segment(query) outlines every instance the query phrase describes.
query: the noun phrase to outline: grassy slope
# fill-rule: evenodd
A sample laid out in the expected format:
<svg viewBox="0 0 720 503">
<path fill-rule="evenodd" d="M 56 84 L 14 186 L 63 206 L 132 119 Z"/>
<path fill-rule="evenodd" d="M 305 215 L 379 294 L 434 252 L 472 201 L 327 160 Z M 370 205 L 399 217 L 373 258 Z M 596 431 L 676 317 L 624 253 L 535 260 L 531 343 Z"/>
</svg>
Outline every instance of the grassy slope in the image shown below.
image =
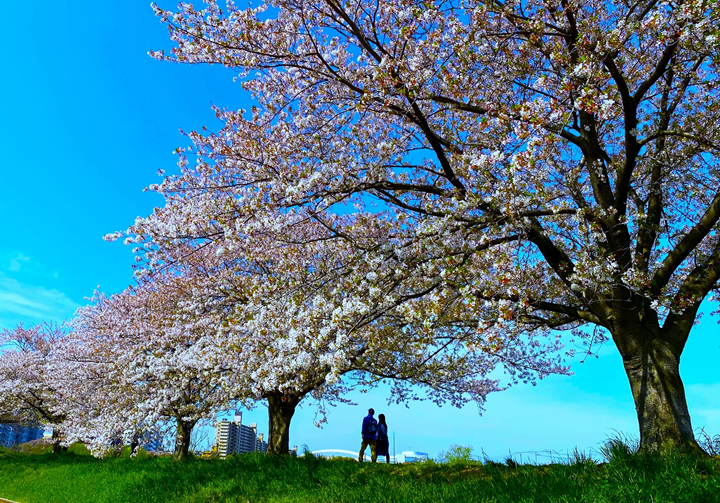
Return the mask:
<svg viewBox="0 0 720 503">
<path fill-rule="evenodd" d="M 569 465 L 507 467 L 503 465 L 471 463 L 406 465 L 359 464 L 351 460 L 330 460 L 308 457 L 294 458 L 274 458 L 261 455 L 242 455 L 225 460 L 196 460 L 179 465 L 166 458 L 97 460 L 91 457 L 69 453 L 60 456 L 16 454 L 0 451 L 0 496 L 23 503 L 220 502 L 394 502 L 509 502 L 518 503 L 541 502 L 577 502 L 720 503 L 720 460 L 692 460 L 672 453 L 664 457 L 632 455 L 617 451 L 609 463 L 598 466 L 586 460 Z"/>
</svg>

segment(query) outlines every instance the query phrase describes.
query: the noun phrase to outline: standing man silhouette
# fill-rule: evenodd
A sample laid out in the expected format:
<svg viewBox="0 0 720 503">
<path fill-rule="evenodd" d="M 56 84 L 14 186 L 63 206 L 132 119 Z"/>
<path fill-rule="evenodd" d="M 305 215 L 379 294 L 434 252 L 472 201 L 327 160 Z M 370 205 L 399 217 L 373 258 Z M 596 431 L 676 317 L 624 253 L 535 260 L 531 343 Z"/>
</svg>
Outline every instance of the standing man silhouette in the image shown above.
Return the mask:
<svg viewBox="0 0 720 503">
<path fill-rule="evenodd" d="M 367 446 L 370 446 L 371 452 L 371 460 L 374 464 L 377 460 L 376 447 L 377 433 L 378 431 L 377 422 L 373 416 L 375 411 L 371 407 L 368 411 L 368 415 L 363 420 L 361 433 L 362 439 L 361 448 L 359 454 L 358 461 L 362 462 L 364 457 L 364 453 Z"/>
</svg>

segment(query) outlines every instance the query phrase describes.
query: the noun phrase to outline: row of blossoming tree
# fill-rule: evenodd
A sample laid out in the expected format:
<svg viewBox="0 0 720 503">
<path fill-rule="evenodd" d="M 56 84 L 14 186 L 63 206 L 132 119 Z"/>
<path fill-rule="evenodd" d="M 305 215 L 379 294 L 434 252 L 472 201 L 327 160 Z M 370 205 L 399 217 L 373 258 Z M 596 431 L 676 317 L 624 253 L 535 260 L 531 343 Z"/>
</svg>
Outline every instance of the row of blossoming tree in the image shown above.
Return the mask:
<svg viewBox="0 0 720 503">
<path fill-rule="evenodd" d="M 424 386 L 427 398 L 458 405 L 470 400 L 482 403 L 488 393 L 504 386 L 486 375 L 500 365 L 507 366 L 512 378 L 528 380 L 565 369 L 556 362 L 556 340 L 544 345 L 531 340 L 498 344 L 499 336 L 477 339 L 477 322 L 456 293 L 428 302 L 421 294 L 434 282 L 411 263 L 384 282 L 374 275 L 378 264 L 357 258 L 348 247 L 341 255 L 330 231 L 316 222 L 285 213 L 261 231 L 259 224 L 234 244 L 225 239 L 205 242 L 202 246 L 173 248 L 178 255 L 141 270 L 137 285 L 112 296 L 97 294 L 66 327 L 42 326 L 5 330 L 0 368 L 0 416 L 18 421 L 45 423 L 52 427 L 59 443 L 84 442 L 99 456 L 124 444 L 140 445 L 171 425 L 175 438 L 175 458 L 186 459 L 194 426 L 229 406 L 267 401 L 269 416 L 269 453 L 288 453 L 290 422 L 298 404 L 305 398 L 317 400 L 323 421 L 326 404 L 345 400 L 344 391 L 353 386 L 370 387 L 384 381 L 393 382 L 393 396 L 398 402 L 418 398 L 418 386 Z M 402 294 L 398 291 L 401 282 L 409 283 Z"/>
<path fill-rule="evenodd" d="M 589 341 L 608 333 L 620 352 L 636 406 L 642 449 L 656 449 L 666 442 L 697 449 L 679 370 L 679 360 L 703 301 L 717 292 L 720 280 L 718 74 L 720 23 L 716 1 L 534 0 L 275 0 L 244 9 L 207 0 L 201 9 L 183 2 L 176 13 L 154 6 L 176 47 L 151 53 L 160 60 L 223 65 L 233 70 L 257 104 L 250 110 L 215 109 L 223 128 L 190 133 L 192 147 L 180 150 L 180 172 L 151 187 L 165 198 L 165 206 L 111 237 L 136 244 L 139 286 L 96 302 L 78 315 L 72 334 L 78 383 L 83 380 L 84 412 L 57 410 L 69 430 L 105 445 L 112 436 L 167 417 L 176 419 L 179 433 L 220 403 L 268 400 L 271 452 L 286 452 L 288 425 L 297 404 L 305 397 L 342 400 L 346 388 L 390 381 L 395 400 L 412 400 L 423 386 L 431 399 L 462 405 L 515 382 L 567 371 L 558 359 L 558 333 L 569 332 Z M 498 368 L 510 373 L 506 382 L 488 378 Z"/>
</svg>

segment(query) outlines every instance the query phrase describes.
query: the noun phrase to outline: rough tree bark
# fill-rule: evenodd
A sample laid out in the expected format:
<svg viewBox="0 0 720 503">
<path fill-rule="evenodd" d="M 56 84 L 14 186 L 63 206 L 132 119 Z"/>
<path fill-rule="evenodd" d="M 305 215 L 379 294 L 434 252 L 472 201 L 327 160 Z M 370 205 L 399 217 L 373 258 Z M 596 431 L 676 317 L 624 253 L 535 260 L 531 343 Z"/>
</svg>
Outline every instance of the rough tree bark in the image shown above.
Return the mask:
<svg viewBox="0 0 720 503">
<path fill-rule="evenodd" d="M 182 420 L 181 418 L 177 418 L 177 427 L 175 447 L 172 460 L 181 462 L 189 459 L 189 451 L 191 439 L 191 434 L 196 422 L 192 421 Z"/>
<path fill-rule="evenodd" d="M 62 452 L 67 452 L 68 448 L 61 445 L 61 439 L 59 431 L 54 427 L 51 439 L 52 441 L 52 454 L 59 454 Z"/>
<path fill-rule="evenodd" d="M 274 455 L 284 455 L 289 453 L 289 429 L 291 420 L 298 405 L 302 397 L 289 396 L 278 394 L 268 395 L 269 431 L 269 439 L 267 453 Z"/>
<path fill-rule="evenodd" d="M 646 318 L 637 315 L 643 310 L 635 310 L 632 314 L 637 322 L 628 324 L 627 317 L 620 316 L 625 322 L 613 332 L 613 337 L 621 354 L 625 371 L 628 378 L 638 417 L 641 451 L 656 451 L 665 445 L 671 444 L 683 450 L 703 453 L 695 439 L 683 384 L 679 370 L 680 358 L 689 334 L 692 323 L 687 323 L 686 317 L 694 319 L 696 309 L 693 305 L 683 316 L 670 315 L 661 328 L 655 312 L 650 312 Z"/>
</svg>

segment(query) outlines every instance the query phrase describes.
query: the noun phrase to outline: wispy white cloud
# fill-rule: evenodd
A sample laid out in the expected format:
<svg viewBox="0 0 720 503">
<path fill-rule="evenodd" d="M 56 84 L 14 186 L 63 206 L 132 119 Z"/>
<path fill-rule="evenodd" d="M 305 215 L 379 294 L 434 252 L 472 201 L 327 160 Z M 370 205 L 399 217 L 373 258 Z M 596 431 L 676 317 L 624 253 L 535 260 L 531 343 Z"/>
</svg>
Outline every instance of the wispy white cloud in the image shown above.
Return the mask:
<svg viewBox="0 0 720 503">
<path fill-rule="evenodd" d="M 71 316 L 79 306 L 79 305 L 60 291 L 36 285 L 23 283 L 5 274 L 0 271 L 0 325 L 7 327 L 12 326 L 20 322 L 29 323 L 36 323 L 42 321 L 60 321 Z"/>
<path fill-rule="evenodd" d="M 25 264 L 26 264 L 30 261 L 30 257 L 26 256 L 19 252 L 16 256 L 11 259 L 8 268 L 10 271 L 17 272 L 21 270 Z"/>
</svg>

